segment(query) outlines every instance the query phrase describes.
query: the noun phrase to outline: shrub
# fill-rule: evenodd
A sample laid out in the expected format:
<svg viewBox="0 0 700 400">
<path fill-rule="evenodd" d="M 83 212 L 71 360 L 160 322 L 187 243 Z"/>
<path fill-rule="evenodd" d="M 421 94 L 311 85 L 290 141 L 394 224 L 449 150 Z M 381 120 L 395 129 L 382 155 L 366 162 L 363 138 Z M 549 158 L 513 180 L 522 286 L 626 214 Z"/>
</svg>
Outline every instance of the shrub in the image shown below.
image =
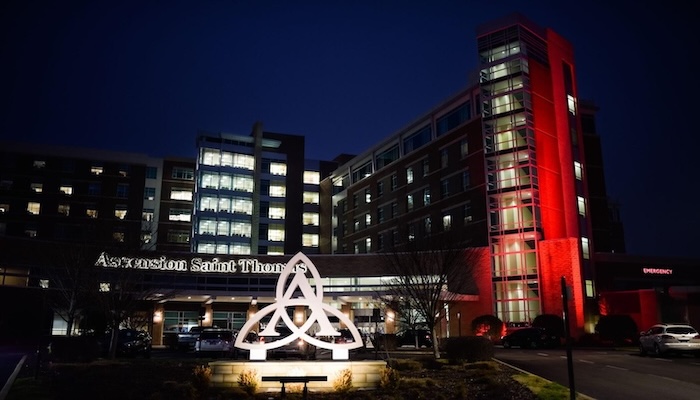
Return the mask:
<svg viewBox="0 0 700 400">
<path fill-rule="evenodd" d="M 205 391 L 209 388 L 211 381 L 212 371 L 210 367 L 205 365 L 199 365 L 194 368 L 192 381 L 195 388 L 199 391 Z"/>
<path fill-rule="evenodd" d="M 493 340 L 501 339 L 504 329 L 504 323 L 496 316 L 486 314 L 488 315 L 482 315 L 474 319 L 471 324 L 472 334 L 476 336 L 483 336 Z"/>
<path fill-rule="evenodd" d="M 49 358 L 53 361 L 66 362 L 89 362 L 98 358 L 100 354 L 100 346 L 95 336 L 58 336 L 51 339 Z"/>
<path fill-rule="evenodd" d="M 609 315 L 605 316 L 601 316 L 594 330 L 599 334 L 601 339 L 612 341 L 615 345 L 629 344 L 633 343 L 637 338 L 639 333 L 636 323 L 629 315 Z"/>
<path fill-rule="evenodd" d="M 543 328 L 561 338 L 566 337 L 565 328 L 564 322 L 562 317 L 558 315 L 552 314 L 543 314 L 538 316 L 533 320 L 532 325 L 534 327 L 538 327 Z"/>
<path fill-rule="evenodd" d="M 395 369 L 390 367 L 386 367 L 380 371 L 380 375 L 379 388 L 389 390 L 394 390 L 398 388 L 400 380 L 400 376 L 399 372 Z"/>
<path fill-rule="evenodd" d="M 259 383 L 259 379 L 258 374 L 256 370 L 252 369 L 253 370 L 245 370 L 240 373 L 238 380 L 239 385 L 244 391 L 250 395 L 254 395 L 257 390 Z"/>
<path fill-rule="evenodd" d="M 418 358 L 418 360 L 421 364 L 423 368 L 434 370 L 438 370 L 442 368 L 445 364 L 439 360 L 431 356 L 429 357 L 424 357 Z"/>
<path fill-rule="evenodd" d="M 423 368 L 422 364 L 418 361 L 411 359 L 392 359 L 387 362 L 388 366 L 397 370 L 398 371 L 417 371 Z"/>
<path fill-rule="evenodd" d="M 350 369 L 344 369 L 339 371 L 333 383 L 333 387 L 334 391 L 341 393 L 345 393 L 349 391 L 352 387 L 352 373 Z"/>
<path fill-rule="evenodd" d="M 161 391 L 151 396 L 151 399 L 156 400 L 164 399 L 171 400 L 193 400 L 197 398 L 196 390 L 191 382 L 185 382 L 165 381 L 162 386 Z"/>
<path fill-rule="evenodd" d="M 485 337 L 481 336 L 464 336 L 464 337 L 447 338 L 445 347 L 448 359 L 452 362 L 461 361 L 475 362 L 478 361 L 486 361 L 491 360 L 494 356 L 494 346 L 492 341 Z"/>
</svg>

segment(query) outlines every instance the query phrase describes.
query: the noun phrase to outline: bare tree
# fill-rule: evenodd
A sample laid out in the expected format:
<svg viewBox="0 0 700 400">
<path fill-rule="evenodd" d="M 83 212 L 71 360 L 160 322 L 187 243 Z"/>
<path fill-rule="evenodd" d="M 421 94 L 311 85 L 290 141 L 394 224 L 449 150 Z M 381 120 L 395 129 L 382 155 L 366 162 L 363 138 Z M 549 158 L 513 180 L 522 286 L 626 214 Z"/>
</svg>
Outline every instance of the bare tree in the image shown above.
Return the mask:
<svg viewBox="0 0 700 400">
<path fill-rule="evenodd" d="M 110 333 L 109 342 L 109 357 L 114 358 L 116 354 L 118 334 L 120 328 L 145 329 L 150 330 L 151 326 L 154 307 L 157 302 L 174 296 L 176 292 L 151 287 L 145 280 L 146 274 L 140 270 L 128 268 L 95 268 L 91 284 L 96 288 L 93 294 L 94 304 L 99 312 L 104 316 L 106 328 Z"/>
<path fill-rule="evenodd" d="M 47 304 L 54 314 L 58 316 L 66 322 L 66 336 L 72 336 L 76 324 L 90 300 L 90 289 L 88 285 L 90 273 L 93 268 L 95 249 L 90 246 L 83 244 L 51 243 L 45 245 L 41 253 L 44 259 L 41 275 L 47 280 L 48 295 L 46 297 Z"/>
<path fill-rule="evenodd" d="M 384 253 L 388 270 L 393 276 L 388 289 L 388 295 L 382 299 L 390 306 L 399 307 L 399 313 L 410 316 L 415 327 L 420 320 L 432 334 L 434 358 L 440 358 L 438 335 L 436 329 L 445 316 L 444 311 L 445 303 L 459 300 L 461 296 L 475 291 L 473 272 L 477 261 L 477 254 L 471 248 L 465 248 L 463 243 L 456 240 L 447 240 L 443 237 L 428 237 L 419 241 L 411 242 L 398 251 Z"/>
</svg>

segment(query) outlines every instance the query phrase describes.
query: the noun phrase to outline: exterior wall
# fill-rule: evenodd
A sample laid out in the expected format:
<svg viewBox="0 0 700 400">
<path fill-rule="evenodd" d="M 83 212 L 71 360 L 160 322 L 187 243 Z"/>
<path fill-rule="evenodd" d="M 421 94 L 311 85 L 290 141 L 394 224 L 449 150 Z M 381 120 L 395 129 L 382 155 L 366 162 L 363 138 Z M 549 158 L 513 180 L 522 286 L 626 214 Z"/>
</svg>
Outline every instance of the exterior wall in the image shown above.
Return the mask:
<svg viewBox="0 0 700 400">
<path fill-rule="evenodd" d="M 571 295 L 568 307 L 568 316 L 570 324 L 570 331 L 573 337 L 577 337 L 584 333 L 584 295 L 579 268 L 580 260 L 578 241 L 574 238 L 565 239 L 547 240 L 539 242 L 541 272 L 539 276 L 543 277 L 541 282 L 543 314 L 563 315 L 563 310 L 561 278 L 565 278 L 567 286 L 571 287 Z"/>
</svg>

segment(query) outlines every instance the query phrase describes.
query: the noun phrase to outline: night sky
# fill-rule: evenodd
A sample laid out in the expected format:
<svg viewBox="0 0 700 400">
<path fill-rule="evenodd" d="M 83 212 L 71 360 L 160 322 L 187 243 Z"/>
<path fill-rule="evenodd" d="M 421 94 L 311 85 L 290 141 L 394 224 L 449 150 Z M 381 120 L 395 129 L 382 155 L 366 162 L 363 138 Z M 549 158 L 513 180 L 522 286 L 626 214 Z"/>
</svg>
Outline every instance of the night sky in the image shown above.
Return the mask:
<svg viewBox="0 0 700 400">
<path fill-rule="evenodd" d="M 467 86 L 469 73 L 477 66 L 475 27 L 518 10 L 540 26 L 552 28 L 575 45 L 579 97 L 595 101 L 600 107 L 597 127 L 603 142 L 609 195 L 621 203 L 629 254 L 697 258 L 695 232 L 700 223 L 698 182 L 692 173 L 699 140 L 693 117 L 699 115 L 689 97 L 698 93 L 698 81 L 691 60 L 699 48 L 697 30 L 691 30 L 692 11 L 679 0 L 664 1 L 642 8 L 639 1 L 314 1 L 63 1 L 5 0 L 0 3 L 0 139 L 102 148 L 160 156 L 193 156 L 197 130 L 249 135 L 254 122 L 260 120 L 267 131 L 305 135 L 308 159 L 331 159 L 341 153 L 360 153 Z"/>
</svg>

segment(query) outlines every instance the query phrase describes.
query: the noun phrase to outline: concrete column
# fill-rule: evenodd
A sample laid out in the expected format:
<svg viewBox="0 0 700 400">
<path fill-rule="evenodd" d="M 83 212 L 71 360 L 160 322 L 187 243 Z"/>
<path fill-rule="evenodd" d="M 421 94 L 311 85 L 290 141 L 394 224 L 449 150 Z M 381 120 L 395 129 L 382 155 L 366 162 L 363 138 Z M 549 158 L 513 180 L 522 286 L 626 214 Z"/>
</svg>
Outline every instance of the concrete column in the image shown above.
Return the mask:
<svg viewBox="0 0 700 400">
<path fill-rule="evenodd" d="M 385 334 L 392 334 L 396 333 L 396 322 L 398 318 L 398 312 L 391 308 L 387 306 L 385 309 L 385 314 L 384 318 L 385 326 Z"/>
<path fill-rule="evenodd" d="M 165 319 L 164 312 L 164 308 L 163 304 L 156 304 L 154 308 L 154 312 L 152 318 L 152 330 L 151 334 L 152 338 L 152 345 L 162 345 L 163 343 L 164 319 Z"/>
<path fill-rule="evenodd" d="M 305 323 L 307 318 L 306 313 L 306 307 L 304 306 L 296 306 L 294 311 L 293 320 L 294 324 L 298 327 L 304 324 Z"/>
<path fill-rule="evenodd" d="M 255 315 L 258 311 L 258 307 L 257 304 L 250 304 L 246 315 L 246 320 L 250 320 L 254 314 Z M 256 333 L 260 331 L 260 327 L 259 323 L 254 326 L 253 326 L 251 330 L 256 332 Z"/>
<path fill-rule="evenodd" d="M 352 309 L 350 304 L 342 304 L 341 307 L 341 312 L 344 314 L 352 321 L 354 320 L 354 310 Z M 345 324 L 341 321 L 339 324 L 340 328 L 347 328 L 346 324 Z"/>
</svg>

